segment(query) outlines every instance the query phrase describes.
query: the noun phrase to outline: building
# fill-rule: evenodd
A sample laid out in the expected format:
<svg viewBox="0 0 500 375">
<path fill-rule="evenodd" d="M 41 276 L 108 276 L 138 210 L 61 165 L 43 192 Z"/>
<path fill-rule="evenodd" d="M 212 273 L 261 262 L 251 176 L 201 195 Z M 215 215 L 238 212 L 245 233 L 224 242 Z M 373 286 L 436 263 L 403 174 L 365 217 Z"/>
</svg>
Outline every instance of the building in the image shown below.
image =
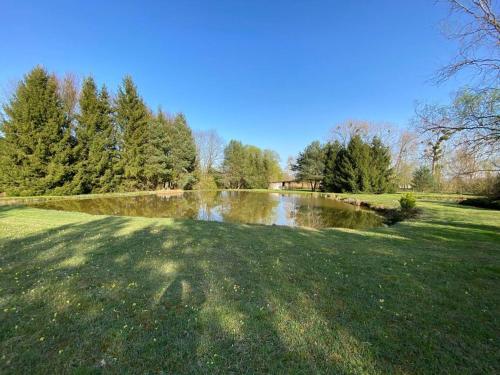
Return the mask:
<svg viewBox="0 0 500 375">
<path fill-rule="evenodd" d="M 284 179 L 286 180 L 276 181 L 270 182 L 268 188 L 271 190 L 285 190 L 304 189 L 308 189 L 308 191 L 311 187 L 309 182 L 293 179 Z"/>
</svg>

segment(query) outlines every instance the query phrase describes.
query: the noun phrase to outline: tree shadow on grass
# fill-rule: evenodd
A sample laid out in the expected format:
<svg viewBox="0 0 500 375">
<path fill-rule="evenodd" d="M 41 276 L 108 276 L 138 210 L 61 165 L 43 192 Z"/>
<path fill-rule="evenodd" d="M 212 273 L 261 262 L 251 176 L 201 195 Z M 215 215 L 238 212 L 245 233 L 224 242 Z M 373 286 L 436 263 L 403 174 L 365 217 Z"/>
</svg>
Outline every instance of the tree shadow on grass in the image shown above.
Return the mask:
<svg viewBox="0 0 500 375">
<path fill-rule="evenodd" d="M 453 269 L 425 245 L 433 243 L 431 238 L 422 238 L 418 228 L 387 228 L 375 231 L 310 230 L 268 226 L 227 224 L 190 221 L 142 220 L 119 217 L 96 217 L 85 221 L 56 226 L 45 231 L 0 240 L 2 307 L 0 338 L 0 349 L 4 355 L 0 367 L 3 372 L 62 372 L 83 371 L 171 373 L 360 373 L 395 372 L 418 373 L 439 369 L 450 372 L 472 369 L 487 371 L 492 369 L 495 348 L 488 344 L 487 335 L 498 327 L 491 318 L 499 299 L 491 292 L 478 293 L 498 281 L 487 269 L 478 275 L 471 271 L 482 263 L 459 264 Z M 436 226 L 434 235 L 452 238 L 456 228 Z M 462 293 L 465 287 L 477 293 L 473 298 Z M 481 319 L 470 319 L 477 314 L 483 314 Z M 490 313 L 481 313 L 485 306 Z"/>
</svg>

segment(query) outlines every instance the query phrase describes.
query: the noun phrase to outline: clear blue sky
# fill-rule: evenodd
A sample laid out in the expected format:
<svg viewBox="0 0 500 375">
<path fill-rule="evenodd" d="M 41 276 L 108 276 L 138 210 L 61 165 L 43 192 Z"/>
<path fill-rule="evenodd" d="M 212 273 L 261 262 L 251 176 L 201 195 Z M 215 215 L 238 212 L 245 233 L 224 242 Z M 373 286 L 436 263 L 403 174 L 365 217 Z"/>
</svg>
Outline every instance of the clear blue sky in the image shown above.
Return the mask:
<svg viewBox="0 0 500 375">
<path fill-rule="evenodd" d="M 432 0 L 404 1 L 398 0 L 332 1 L 257 0 L 191 1 L 122 1 L 118 2 L 88 1 L 13 1 L 0 0 L 0 87 L 5 88 L 38 63 L 59 74 L 73 72 L 81 76 L 92 74 L 99 83 L 105 83 L 114 91 L 125 74 L 131 74 L 148 105 L 154 109 L 160 105 L 169 112 L 184 111 L 193 129 L 215 129 L 227 140 L 232 138 L 278 151 L 284 161 L 314 139 L 326 140 L 329 128 L 345 119 L 352 118 L 389 122 L 403 127 L 412 116 L 415 100 L 448 101 L 450 92 L 458 87 L 458 81 L 437 87 L 427 82 L 434 71 L 453 56 L 456 47 L 440 35 L 439 23 L 447 14 L 447 7 Z"/>
</svg>

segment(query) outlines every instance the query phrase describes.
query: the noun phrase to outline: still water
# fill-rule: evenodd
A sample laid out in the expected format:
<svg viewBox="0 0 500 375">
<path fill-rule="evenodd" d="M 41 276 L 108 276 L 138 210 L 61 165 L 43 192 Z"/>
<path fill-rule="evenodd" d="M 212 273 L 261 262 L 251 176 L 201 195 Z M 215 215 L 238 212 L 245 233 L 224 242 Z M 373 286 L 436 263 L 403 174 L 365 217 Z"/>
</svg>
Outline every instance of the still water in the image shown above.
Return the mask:
<svg viewBox="0 0 500 375">
<path fill-rule="evenodd" d="M 239 191 L 205 191 L 201 192 L 185 192 L 178 195 L 149 195 L 48 201 L 31 205 L 41 208 L 70 211 L 75 211 L 93 214 L 132 216 L 182 218 L 224 222 L 295 226 L 318 228 L 338 227 L 343 228 L 365 229 L 382 225 L 383 219 L 374 213 L 357 207 L 330 199 L 309 194 L 274 193 Z"/>
</svg>

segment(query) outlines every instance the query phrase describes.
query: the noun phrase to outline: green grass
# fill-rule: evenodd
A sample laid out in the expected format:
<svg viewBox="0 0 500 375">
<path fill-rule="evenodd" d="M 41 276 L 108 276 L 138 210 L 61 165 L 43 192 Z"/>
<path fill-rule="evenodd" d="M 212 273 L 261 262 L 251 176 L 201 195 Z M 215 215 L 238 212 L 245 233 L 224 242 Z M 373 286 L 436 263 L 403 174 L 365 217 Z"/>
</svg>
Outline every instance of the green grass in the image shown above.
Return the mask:
<svg viewBox="0 0 500 375">
<path fill-rule="evenodd" d="M 500 212 L 460 206 L 450 201 L 433 201 L 421 198 L 417 204 L 424 210 L 420 219 L 367 231 L 331 229 L 321 231 L 272 226 L 247 225 L 179 220 L 100 216 L 8 206 L 0 207 L 0 373 L 206 373 L 337 373 L 342 374 L 499 373 L 500 367 L 499 315 L 500 311 Z M 384 205 L 397 203 L 397 195 L 365 195 L 358 198 Z"/>
</svg>

